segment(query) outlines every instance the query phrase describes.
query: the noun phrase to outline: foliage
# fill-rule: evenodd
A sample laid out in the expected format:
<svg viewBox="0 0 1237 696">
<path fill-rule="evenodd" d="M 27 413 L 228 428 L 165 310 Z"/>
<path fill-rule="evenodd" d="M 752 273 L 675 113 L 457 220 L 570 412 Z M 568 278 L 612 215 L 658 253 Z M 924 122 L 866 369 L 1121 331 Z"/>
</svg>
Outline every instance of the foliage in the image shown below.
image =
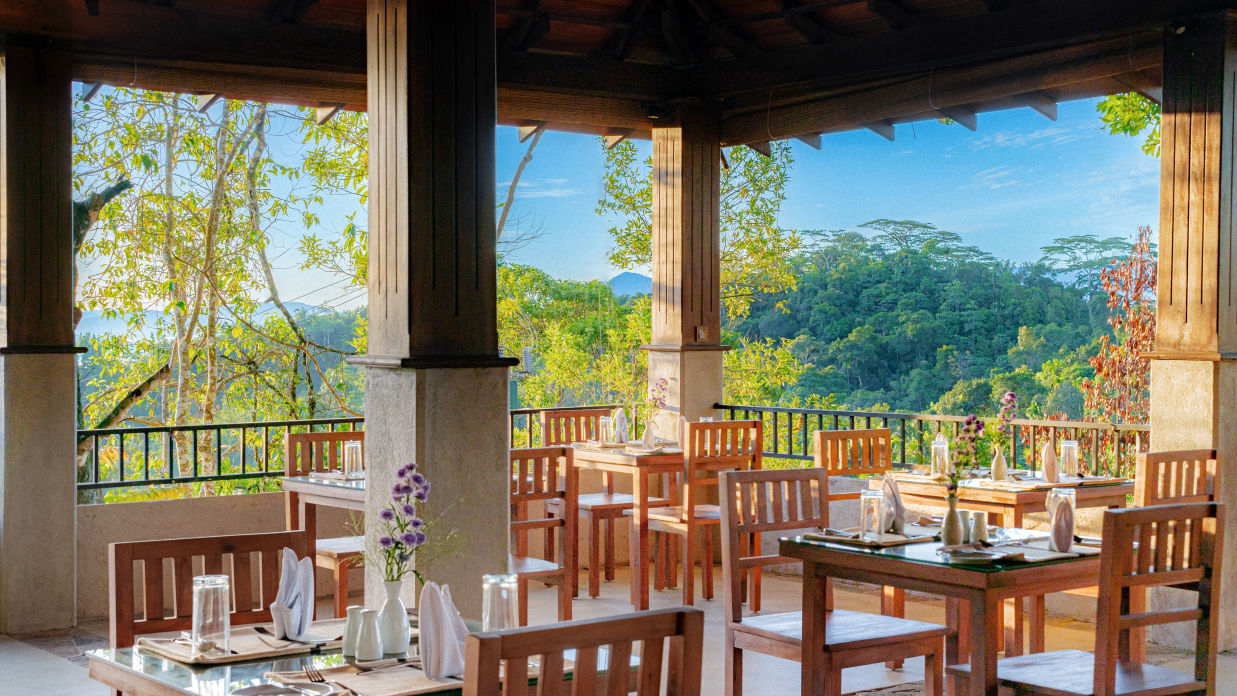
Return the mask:
<svg viewBox="0 0 1237 696">
<path fill-rule="evenodd" d="M 1103 123 L 1111 134 L 1119 134 L 1133 137 L 1147 133 L 1142 148 L 1144 153 L 1156 157 L 1160 156 L 1161 112 L 1160 104 L 1137 92 L 1130 92 L 1106 97 L 1097 103 L 1097 110 Z"/>
<path fill-rule="evenodd" d="M 746 147 L 731 148 L 728 155 L 730 166 L 722 172 L 720 187 L 721 295 L 727 316 L 737 318 L 746 315 L 753 297 L 792 290 L 796 281 L 792 260 L 802 243 L 799 233 L 777 226 L 777 215 L 784 200 L 792 153 L 788 142 L 773 143 L 772 157 L 765 157 Z M 641 158 L 638 146 L 628 139 L 605 151 L 604 196 L 598 201 L 596 212 L 616 222 L 608 231 L 613 243 L 609 256 L 612 265 L 629 270 L 645 270 L 652 264 L 652 157 Z"/>
<path fill-rule="evenodd" d="M 1099 277 L 1101 272 L 1115 255 L 1128 249 L 1129 241 L 1120 237 L 1108 237 L 1103 239 L 1091 234 L 1055 238 L 1052 244 L 1040 248 L 1043 253 L 1040 262 L 1053 268 L 1065 275 L 1073 275 L 1073 285 L 1089 293 L 1099 289 Z"/>
<path fill-rule="evenodd" d="M 1120 261 L 1115 260 L 1103 272 L 1101 280 L 1111 314 L 1108 320 L 1112 333 L 1101 337 L 1098 354 L 1090 360 L 1096 374 L 1095 379 L 1085 381 L 1086 407 L 1104 420 L 1141 424 L 1149 423 L 1150 395 L 1150 360 L 1145 355 L 1153 349 L 1156 329 L 1156 308 L 1154 299 L 1157 271 L 1157 259 L 1151 247 L 1151 227 L 1142 227 L 1128 257 Z"/>
</svg>

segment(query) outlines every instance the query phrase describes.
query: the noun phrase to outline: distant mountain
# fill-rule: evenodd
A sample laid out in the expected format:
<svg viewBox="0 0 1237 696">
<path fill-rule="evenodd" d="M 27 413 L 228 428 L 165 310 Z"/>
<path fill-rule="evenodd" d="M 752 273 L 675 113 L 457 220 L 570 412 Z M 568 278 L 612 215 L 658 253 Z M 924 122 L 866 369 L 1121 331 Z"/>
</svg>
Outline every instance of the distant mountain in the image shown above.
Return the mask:
<svg viewBox="0 0 1237 696">
<path fill-rule="evenodd" d="M 632 296 L 644 294 L 651 294 L 652 288 L 652 279 L 644 275 L 632 272 L 623 272 L 611 279 L 608 284 L 616 296 Z"/>
<path fill-rule="evenodd" d="M 124 318 L 105 318 L 101 310 L 92 310 L 84 312 L 76 331 L 77 335 L 86 335 L 122 334 L 127 332 L 127 325 Z M 301 311 L 311 313 L 323 311 L 321 307 L 299 302 L 288 302 L 284 304 L 294 316 Z M 145 324 L 148 334 L 162 316 L 162 312 L 148 309 L 145 313 Z M 278 313 L 278 309 L 271 303 L 263 303 L 256 313 L 256 319 L 263 320 L 269 315 Z"/>
</svg>

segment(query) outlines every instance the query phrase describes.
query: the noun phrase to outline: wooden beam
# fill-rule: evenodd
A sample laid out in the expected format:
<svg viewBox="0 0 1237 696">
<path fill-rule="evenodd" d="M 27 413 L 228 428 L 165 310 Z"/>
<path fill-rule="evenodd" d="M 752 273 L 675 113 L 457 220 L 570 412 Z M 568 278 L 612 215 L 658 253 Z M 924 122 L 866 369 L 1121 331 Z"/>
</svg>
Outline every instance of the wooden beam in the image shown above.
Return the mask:
<svg viewBox="0 0 1237 696">
<path fill-rule="evenodd" d="M 610 150 L 617 146 L 618 144 L 627 139 L 632 135 L 632 131 L 621 131 L 605 134 L 603 137 L 605 150 Z"/>
<path fill-rule="evenodd" d="M 80 94 L 82 102 L 90 102 L 97 94 L 103 86 L 103 84 L 98 82 L 93 83 L 81 83 Z"/>
<path fill-rule="evenodd" d="M 727 156 L 725 150 L 719 148 L 720 157 L 720 161 L 722 169 L 728 171 L 730 170 L 730 164 Z"/>
<path fill-rule="evenodd" d="M 695 10 L 697 14 L 704 22 L 710 36 L 737 56 L 744 57 L 760 56 L 766 53 L 754 41 L 741 35 L 735 30 L 730 29 L 725 25 L 723 16 L 719 13 L 710 0 L 683 0 Z"/>
<path fill-rule="evenodd" d="M 274 8 L 271 13 L 271 18 L 278 21 L 286 23 L 298 23 L 308 7 L 318 2 L 318 0 L 279 0 L 278 4 Z M 168 1 L 168 5 L 172 4 Z"/>
<path fill-rule="evenodd" d="M 682 19 L 679 15 L 676 4 L 673 0 L 667 0 L 661 14 L 661 29 L 662 35 L 679 68 L 694 66 L 697 62 L 696 54 L 690 43 L 686 38 Z"/>
<path fill-rule="evenodd" d="M 749 148 L 766 157 L 772 157 L 772 147 L 770 141 L 755 141 L 746 143 L 745 143 Z"/>
<path fill-rule="evenodd" d="M 527 0 L 524 6 L 524 10 L 527 14 L 506 31 L 502 39 L 502 49 L 509 51 L 528 51 L 550 31 L 551 23 L 549 15 L 541 10 L 542 0 Z"/>
<path fill-rule="evenodd" d="M 1158 104 L 1163 103 L 1163 90 L 1162 81 L 1148 75 L 1148 71 L 1140 71 L 1117 76 L 1116 79 L 1131 90 L 1140 94 Z"/>
<path fill-rule="evenodd" d="M 863 123 L 863 127 L 873 132 L 891 142 L 895 140 L 896 134 L 894 124 L 888 119 Z"/>
<path fill-rule="evenodd" d="M 547 124 L 543 121 L 535 121 L 522 124 L 518 129 L 518 139 L 520 143 L 524 143 L 538 133 L 544 131 Z"/>
<path fill-rule="evenodd" d="M 977 130 L 977 117 L 975 109 L 964 105 L 941 108 L 937 110 L 940 115 L 953 121 L 973 132 Z"/>
<path fill-rule="evenodd" d="M 1108 40 L 1047 51 L 1017 58 L 992 61 L 983 65 L 955 68 L 824 99 L 816 99 L 774 108 L 754 108 L 749 111 L 723 113 L 722 128 L 723 145 L 731 145 L 791 137 L 804 133 L 826 133 L 863 127 L 867 123 L 936 111 L 941 109 L 1006 99 L 1014 95 L 1057 88 L 1157 66 L 1161 55 L 1161 41 L 1157 38 L 1131 46 L 1128 38 Z"/>
<path fill-rule="evenodd" d="M 802 142 L 808 146 L 816 150 L 821 150 L 822 146 L 822 139 L 820 134 L 804 134 L 796 136 L 796 139 Z"/>
<path fill-rule="evenodd" d="M 315 121 L 319 126 L 323 126 L 331 120 L 343 109 L 343 105 L 333 105 L 319 106 L 315 108 Z"/>
<path fill-rule="evenodd" d="M 919 19 L 913 14 L 898 4 L 897 0 L 867 0 L 868 9 L 882 18 L 893 30 L 902 29 L 918 23 Z"/>
<path fill-rule="evenodd" d="M 785 23 L 798 33 L 811 44 L 816 44 L 840 40 L 840 36 L 816 19 L 807 15 L 801 8 L 800 0 L 778 0 L 781 8 L 781 16 Z"/>
<path fill-rule="evenodd" d="M 1058 117 L 1058 107 L 1056 101 L 1051 98 L 1048 94 L 1042 91 L 1033 92 L 1016 95 L 1016 99 L 1022 102 L 1028 107 L 1034 110 L 1052 121 L 1056 121 Z"/>
<path fill-rule="evenodd" d="M 629 6 L 626 15 L 626 21 L 622 27 L 617 28 L 607 41 L 602 53 L 604 57 L 615 60 L 623 61 L 629 56 L 633 46 L 632 41 L 638 24 L 643 18 L 652 0 L 637 0 Z"/>
<path fill-rule="evenodd" d="M 206 94 L 199 94 L 196 98 L 196 107 L 198 112 L 205 112 L 215 104 L 222 98 L 222 95 L 215 93 L 210 93 Z"/>
</svg>

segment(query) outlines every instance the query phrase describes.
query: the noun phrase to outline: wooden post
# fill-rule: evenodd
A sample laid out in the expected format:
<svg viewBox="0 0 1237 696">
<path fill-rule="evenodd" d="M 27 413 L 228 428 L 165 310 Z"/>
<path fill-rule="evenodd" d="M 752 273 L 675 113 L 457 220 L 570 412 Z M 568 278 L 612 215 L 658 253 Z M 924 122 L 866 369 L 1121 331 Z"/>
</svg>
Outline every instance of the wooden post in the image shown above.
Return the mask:
<svg viewBox="0 0 1237 696">
<path fill-rule="evenodd" d="M 1156 349 L 1152 355 L 1151 450 L 1215 448 L 1224 469 L 1237 468 L 1237 321 L 1237 264 L 1234 259 L 1234 141 L 1237 111 L 1237 13 L 1225 12 L 1186 20 L 1183 32 L 1165 31 Z M 1222 586 L 1220 650 L 1237 648 L 1237 582 Z M 1193 646 L 1193 638 L 1172 625 L 1149 630 L 1151 640 Z M 1237 503 L 1237 479 L 1225 474 L 1217 500 L 1230 504 Z M 1168 591 L 1154 593 L 1148 598 L 1152 608 L 1179 601 Z M 1226 558 L 1222 572 L 1225 578 L 1237 578 L 1237 556 Z M 1237 522 L 1229 519 L 1227 532 L 1237 534 Z"/>
<path fill-rule="evenodd" d="M 691 420 L 713 413 L 713 405 L 722 398 L 722 354 L 728 347 L 720 345 L 720 236 L 719 225 L 720 157 L 719 121 L 715 112 L 704 107 L 680 107 L 675 123 L 653 128 L 653 196 L 652 233 L 653 276 L 652 311 L 652 344 L 646 347 L 649 352 L 649 389 L 658 389 L 662 379 L 668 398 L 667 414 L 657 424 L 661 435 L 675 435 L 679 414 Z"/>
<path fill-rule="evenodd" d="M 370 221 L 369 252 L 369 353 L 353 361 L 368 367 L 366 415 L 368 472 L 366 523 L 372 540 L 398 468 L 414 460 L 434 486 L 425 511 L 442 517 L 438 533 L 456 530 L 464 548 L 423 570 L 427 578 L 451 584 L 454 599 L 465 616 L 480 617 L 481 574 L 506 571 L 509 470 L 507 455 L 507 369 L 518 361 L 498 356 L 496 308 L 495 156 L 496 97 L 494 4 L 480 0 L 370 0 L 368 4 L 368 77 Z M 367 598 L 379 598 L 380 567 L 367 567 Z"/>
<path fill-rule="evenodd" d="M 75 354 L 72 315 L 71 87 L 69 55 L 0 41 L 0 390 L 0 633 L 17 633 L 67 627 L 75 624 L 75 507 L 76 503 L 75 438 Z"/>
</svg>

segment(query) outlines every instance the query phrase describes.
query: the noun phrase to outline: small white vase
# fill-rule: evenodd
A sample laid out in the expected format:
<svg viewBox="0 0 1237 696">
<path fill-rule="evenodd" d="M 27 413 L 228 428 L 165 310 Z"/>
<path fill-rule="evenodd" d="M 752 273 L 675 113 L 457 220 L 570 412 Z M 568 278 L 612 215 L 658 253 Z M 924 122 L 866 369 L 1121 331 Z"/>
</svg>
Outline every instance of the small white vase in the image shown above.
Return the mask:
<svg viewBox="0 0 1237 696">
<path fill-rule="evenodd" d="M 341 654 L 347 657 L 354 657 L 357 651 L 357 647 L 361 626 L 361 613 L 365 607 L 358 605 L 347 606 L 345 629 L 341 647 Z"/>
<path fill-rule="evenodd" d="M 1006 460 L 1001 449 L 997 449 L 993 457 L 991 465 L 991 478 L 995 481 L 1002 481 L 1006 479 L 1008 475 Z"/>
<path fill-rule="evenodd" d="M 958 498 L 952 495 L 947 498 L 949 508 L 944 517 L 942 523 L 941 535 L 942 543 L 947 546 L 951 546 L 961 544 L 965 537 L 965 532 L 958 514 L 957 504 Z"/>
<path fill-rule="evenodd" d="M 384 653 L 407 653 L 410 642 L 410 626 L 406 609 L 400 597 L 400 592 L 403 582 L 398 580 L 384 582 L 384 588 L 386 592 L 386 599 L 378 619 L 382 645 Z"/>
<path fill-rule="evenodd" d="M 361 624 L 359 630 L 355 656 L 357 660 L 364 661 L 380 660 L 383 656 L 383 646 L 379 628 L 378 610 L 366 609 L 361 612 Z"/>
</svg>

